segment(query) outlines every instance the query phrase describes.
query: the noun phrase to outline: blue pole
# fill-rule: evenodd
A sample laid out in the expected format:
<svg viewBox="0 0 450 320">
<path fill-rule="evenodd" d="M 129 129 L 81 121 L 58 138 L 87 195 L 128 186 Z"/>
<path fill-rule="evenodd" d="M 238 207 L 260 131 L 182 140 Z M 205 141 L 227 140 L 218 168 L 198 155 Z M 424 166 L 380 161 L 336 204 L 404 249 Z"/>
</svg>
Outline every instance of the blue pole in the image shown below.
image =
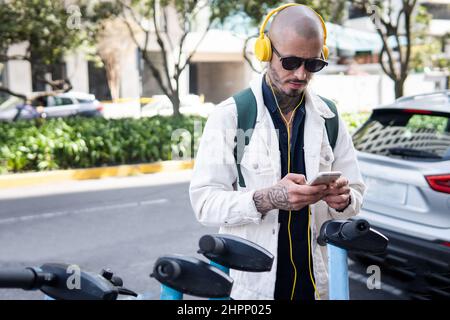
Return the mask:
<svg viewBox="0 0 450 320">
<path fill-rule="evenodd" d="M 210 261 L 210 265 L 211 265 L 226 273 L 228 276 L 229 274 L 229 268 L 226 267 L 212 261 Z"/>
<path fill-rule="evenodd" d="M 214 262 L 210 260 L 210 265 L 211 265 L 217 268 L 222 271 L 228 275 L 229 275 L 229 268 L 226 267 Z M 208 300 L 230 300 L 230 297 L 224 297 L 222 298 L 211 298 Z"/>
<path fill-rule="evenodd" d="M 182 300 L 183 298 L 183 294 L 180 292 L 167 286 L 163 285 L 161 285 L 161 289 L 160 300 Z"/>
<path fill-rule="evenodd" d="M 349 285 L 348 272 L 347 251 L 338 247 L 329 244 L 327 245 L 328 251 L 329 291 L 329 296 L 330 300 L 349 300 Z"/>
</svg>

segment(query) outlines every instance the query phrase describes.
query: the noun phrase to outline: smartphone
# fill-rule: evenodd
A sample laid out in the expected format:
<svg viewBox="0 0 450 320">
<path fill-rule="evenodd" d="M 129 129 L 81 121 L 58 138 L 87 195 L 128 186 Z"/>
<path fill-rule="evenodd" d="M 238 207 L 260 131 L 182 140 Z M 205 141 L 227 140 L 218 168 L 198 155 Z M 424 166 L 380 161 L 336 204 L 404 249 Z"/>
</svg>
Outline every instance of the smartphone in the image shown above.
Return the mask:
<svg viewBox="0 0 450 320">
<path fill-rule="evenodd" d="M 325 184 L 326 185 L 331 184 L 331 183 L 336 181 L 342 174 L 341 172 L 337 171 L 332 171 L 330 172 L 319 172 L 317 176 L 310 182 L 307 184 L 312 186 L 317 185 Z"/>
</svg>

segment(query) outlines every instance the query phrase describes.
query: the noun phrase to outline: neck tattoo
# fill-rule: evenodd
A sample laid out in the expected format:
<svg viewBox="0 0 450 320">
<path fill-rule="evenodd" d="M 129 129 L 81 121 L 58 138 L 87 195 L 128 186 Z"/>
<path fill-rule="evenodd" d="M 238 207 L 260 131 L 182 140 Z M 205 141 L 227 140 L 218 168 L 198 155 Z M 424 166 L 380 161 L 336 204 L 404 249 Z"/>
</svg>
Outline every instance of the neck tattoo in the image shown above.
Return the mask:
<svg viewBox="0 0 450 320">
<path fill-rule="evenodd" d="M 283 114 L 286 115 L 293 111 L 300 102 L 302 100 L 304 93 L 301 95 L 292 97 L 287 95 L 280 91 L 277 87 L 273 85 L 273 81 L 270 78 L 268 74 L 266 74 L 266 81 L 273 89 L 273 93 L 274 93 L 280 109 Z"/>
</svg>

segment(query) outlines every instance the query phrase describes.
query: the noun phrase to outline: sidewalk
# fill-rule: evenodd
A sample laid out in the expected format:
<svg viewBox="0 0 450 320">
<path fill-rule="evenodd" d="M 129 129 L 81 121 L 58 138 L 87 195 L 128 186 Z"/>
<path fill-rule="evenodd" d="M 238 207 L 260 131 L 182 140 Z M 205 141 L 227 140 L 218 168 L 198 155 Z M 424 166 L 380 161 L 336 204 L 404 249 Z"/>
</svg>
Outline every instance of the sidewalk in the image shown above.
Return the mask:
<svg viewBox="0 0 450 320">
<path fill-rule="evenodd" d="M 41 172 L 23 173 L 0 175 L 0 189 L 39 185 L 44 184 L 74 180 L 81 180 L 100 179 L 108 177 L 123 177 L 162 172 L 172 172 L 189 169 L 193 169 L 193 159 L 188 161 L 164 161 L 145 164 L 125 165 L 84 169 L 79 169 L 61 170 Z"/>
</svg>

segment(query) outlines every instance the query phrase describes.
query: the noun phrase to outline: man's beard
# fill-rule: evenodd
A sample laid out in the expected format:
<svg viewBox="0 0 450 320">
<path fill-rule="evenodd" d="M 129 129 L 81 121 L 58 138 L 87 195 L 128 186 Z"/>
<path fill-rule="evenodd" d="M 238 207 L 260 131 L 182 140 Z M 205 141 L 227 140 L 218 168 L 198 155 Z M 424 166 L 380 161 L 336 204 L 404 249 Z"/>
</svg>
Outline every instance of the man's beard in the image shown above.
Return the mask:
<svg viewBox="0 0 450 320">
<path fill-rule="evenodd" d="M 273 70 L 270 66 L 269 69 L 269 74 L 270 80 L 278 94 L 283 95 L 287 97 L 293 98 L 301 96 L 306 88 L 309 82 L 305 81 L 291 80 L 286 81 L 283 83 L 280 79 L 275 70 Z M 283 84 L 286 84 L 290 82 L 303 83 L 304 87 L 300 89 L 288 89 L 287 93 L 283 88 Z"/>
<path fill-rule="evenodd" d="M 283 91 L 283 93 L 287 96 L 292 98 L 296 97 L 300 97 L 302 95 L 305 88 L 302 89 L 297 89 L 299 90 L 292 89 L 291 88 L 289 92 L 287 92 Z"/>
</svg>

